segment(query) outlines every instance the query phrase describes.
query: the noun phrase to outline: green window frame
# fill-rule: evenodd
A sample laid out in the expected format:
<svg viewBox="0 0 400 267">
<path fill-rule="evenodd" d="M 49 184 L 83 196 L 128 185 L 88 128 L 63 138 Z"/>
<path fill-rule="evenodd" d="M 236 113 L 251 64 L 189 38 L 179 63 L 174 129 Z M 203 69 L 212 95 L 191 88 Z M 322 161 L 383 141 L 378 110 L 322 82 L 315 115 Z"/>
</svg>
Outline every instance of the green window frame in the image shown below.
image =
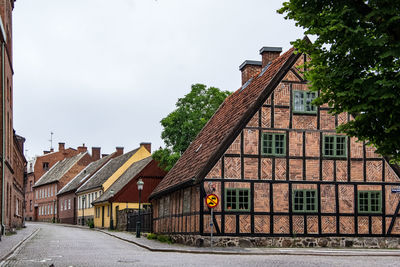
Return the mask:
<svg viewBox="0 0 400 267">
<path fill-rule="evenodd" d="M 381 191 L 377 191 L 373 190 L 375 191 L 358 191 L 358 212 L 361 213 L 381 213 L 382 211 L 382 193 Z"/>
<path fill-rule="evenodd" d="M 306 190 L 301 189 L 303 190 L 293 190 L 292 195 L 292 208 L 293 212 L 317 212 L 318 208 L 317 195 L 317 190 L 312 189 Z"/>
<path fill-rule="evenodd" d="M 293 93 L 293 113 L 299 113 L 316 114 L 317 112 L 317 108 L 316 106 L 311 104 L 312 101 L 317 97 L 317 93 L 316 92 L 306 91 L 302 91 L 294 90 Z"/>
<path fill-rule="evenodd" d="M 262 154 L 265 155 L 269 155 L 282 156 L 286 155 L 286 134 L 284 133 L 272 133 L 264 132 L 262 135 Z"/>
<path fill-rule="evenodd" d="M 347 136 L 339 135 L 325 135 L 323 138 L 323 155 L 326 157 L 340 157 L 342 158 L 347 157 Z"/>
<path fill-rule="evenodd" d="M 226 188 L 225 191 L 225 211 L 250 211 L 250 189 L 246 188 Z"/>
</svg>

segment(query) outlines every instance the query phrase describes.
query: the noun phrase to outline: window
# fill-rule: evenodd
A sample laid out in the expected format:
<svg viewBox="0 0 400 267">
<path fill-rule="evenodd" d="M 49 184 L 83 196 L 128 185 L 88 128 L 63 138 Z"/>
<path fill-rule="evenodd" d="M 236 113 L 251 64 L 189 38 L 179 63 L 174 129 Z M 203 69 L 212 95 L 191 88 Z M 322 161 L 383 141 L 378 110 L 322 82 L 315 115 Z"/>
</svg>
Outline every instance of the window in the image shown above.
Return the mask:
<svg viewBox="0 0 400 267">
<path fill-rule="evenodd" d="M 169 211 L 170 201 L 170 197 L 168 196 L 167 195 L 164 199 L 164 216 L 166 216 L 170 215 L 170 209 Z"/>
<path fill-rule="evenodd" d="M 381 213 L 382 207 L 382 202 L 381 191 L 358 191 L 358 211 L 361 213 Z"/>
<path fill-rule="evenodd" d="M 53 214 L 53 206 L 51 206 L 50 209 L 50 214 Z"/>
<path fill-rule="evenodd" d="M 316 190 L 294 190 L 293 193 L 293 197 L 292 202 L 293 206 L 292 207 L 294 212 L 316 212 L 317 210 L 317 197 Z"/>
<path fill-rule="evenodd" d="M 54 210 L 55 209 L 54 215 L 55 214 L 56 216 L 57 212 L 57 206 L 55 206 Z"/>
<path fill-rule="evenodd" d="M 190 211 L 190 196 L 191 198 L 190 192 L 191 194 L 190 190 L 192 189 L 189 188 L 184 191 L 183 208 L 183 213 L 189 213 Z"/>
<path fill-rule="evenodd" d="M 164 211 L 164 199 L 160 199 L 159 202 L 159 206 L 158 217 L 163 217 Z"/>
<path fill-rule="evenodd" d="M 49 163 L 47 162 L 43 162 L 43 170 L 46 171 L 49 169 Z"/>
<path fill-rule="evenodd" d="M 38 191 L 36 190 L 35 194 L 36 192 L 36 199 L 38 199 Z"/>
<path fill-rule="evenodd" d="M 68 199 L 68 209 L 71 209 L 71 199 Z"/>
<path fill-rule="evenodd" d="M 63 202 L 61 200 L 60 205 L 61 203 L 60 207 L 60 211 L 63 211 Z"/>
<path fill-rule="evenodd" d="M 15 210 L 15 214 L 18 215 L 19 215 L 19 199 L 15 198 L 15 205 L 16 203 Z"/>
<path fill-rule="evenodd" d="M 40 206 L 38 210 L 39 216 L 41 215 L 41 208 Z"/>
<path fill-rule="evenodd" d="M 304 91 L 293 91 L 293 112 L 296 113 L 316 113 L 317 109 L 316 106 L 312 105 L 311 103 L 316 97 L 316 92 Z"/>
<path fill-rule="evenodd" d="M 95 199 L 97 199 L 97 192 L 95 192 Z"/>
<path fill-rule="evenodd" d="M 30 183 L 30 191 L 33 191 L 33 184 L 31 180 Z"/>
<path fill-rule="evenodd" d="M 109 210 L 110 206 L 107 206 L 107 217 L 111 216 L 109 214 Z"/>
<path fill-rule="evenodd" d="M 50 190 L 50 196 L 53 196 L 53 187 L 51 187 Z"/>
<path fill-rule="evenodd" d="M 275 133 L 263 133 L 262 138 L 262 154 L 267 155 L 285 155 L 286 153 L 286 141 L 285 134 Z"/>
<path fill-rule="evenodd" d="M 32 200 L 30 200 L 30 212 L 32 212 Z"/>
<path fill-rule="evenodd" d="M 324 136 L 324 145 L 323 143 L 324 151 L 324 156 L 335 157 L 346 157 L 346 154 L 347 140 L 346 136 L 333 135 L 331 136 Z"/>
<path fill-rule="evenodd" d="M 230 211 L 249 211 L 250 209 L 250 190 L 247 188 L 234 188 L 236 189 L 227 188 L 225 191 L 225 210 Z"/>
<path fill-rule="evenodd" d="M 65 198 L 64 203 L 64 210 L 67 210 L 67 200 Z"/>
</svg>

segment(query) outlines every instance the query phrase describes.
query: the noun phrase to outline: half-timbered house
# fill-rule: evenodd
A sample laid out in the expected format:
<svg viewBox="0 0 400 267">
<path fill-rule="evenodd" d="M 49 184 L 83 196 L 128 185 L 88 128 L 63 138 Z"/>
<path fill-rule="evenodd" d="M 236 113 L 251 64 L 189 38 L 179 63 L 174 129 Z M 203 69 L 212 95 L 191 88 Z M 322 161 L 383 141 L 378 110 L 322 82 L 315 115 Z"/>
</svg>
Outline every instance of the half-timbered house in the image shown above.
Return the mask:
<svg viewBox="0 0 400 267">
<path fill-rule="evenodd" d="M 307 81 L 303 80 L 302 66 L 308 57 L 291 49 L 280 56 L 281 48 L 263 47 L 260 51 L 263 61 L 245 61 L 240 67 L 242 74 L 242 87 L 228 97 L 171 170 L 152 193 L 151 198 L 154 206 L 153 225 L 154 232 L 189 237 L 210 235 L 210 210 L 204 203 L 205 195 L 212 192 L 219 196 L 220 204 L 214 209 L 213 230 L 215 236 L 233 237 L 248 236 L 256 240 L 263 237 L 338 237 L 342 238 L 400 236 L 400 220 L 397 216 L 400 208 L 399 171 L 376 153 L 374 148 L 347 136 L 336 133 L 335 127 L 352 119 L 350 114 L 330 115 L 328 106 L 315 107 L 311 103 L 318 93 L 309 91 Z"/>
</svg>

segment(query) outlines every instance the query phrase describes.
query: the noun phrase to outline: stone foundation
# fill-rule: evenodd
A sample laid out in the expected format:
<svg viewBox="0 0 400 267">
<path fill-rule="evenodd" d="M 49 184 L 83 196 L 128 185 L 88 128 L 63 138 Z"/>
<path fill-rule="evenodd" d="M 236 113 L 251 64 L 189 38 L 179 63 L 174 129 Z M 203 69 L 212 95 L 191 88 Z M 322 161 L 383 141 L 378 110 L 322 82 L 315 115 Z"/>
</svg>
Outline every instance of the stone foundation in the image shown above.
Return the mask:
<svg viewBox="0 0 400 267">
<path fill-rule="evenodd" d="M 389 238 L 381 237 L 295 237 L 224 237 L 218 236 L 213 238 L 213 246 L 222 247 L 276 247 L 309 248 L 313 247 L 348 248 L 400 248 L 400 238 L 388 237 Z M 191 246 L 202 247 L 206 247 L 210 246 L 210 236 L 190 235 L 170 235 L 173 242 Z"/>
</svg>

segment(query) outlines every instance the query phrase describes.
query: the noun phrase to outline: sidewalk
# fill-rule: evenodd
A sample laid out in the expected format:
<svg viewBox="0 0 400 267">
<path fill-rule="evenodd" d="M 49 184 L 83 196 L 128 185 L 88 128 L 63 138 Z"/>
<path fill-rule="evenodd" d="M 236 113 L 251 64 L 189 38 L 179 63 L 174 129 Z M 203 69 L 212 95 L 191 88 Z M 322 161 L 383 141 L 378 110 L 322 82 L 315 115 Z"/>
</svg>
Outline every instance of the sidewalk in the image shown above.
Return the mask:
<svg viewBox="0 0 400 267">
<path fill-rule="evenodd" d="M 177 244 L 170 244 L 148 239 L 146 237 L 136 238 L 135 233 L 128 232 L 112 231 L 100 229 L 90 229 L 86 226 L 63 224 L 55 224 L 64 227 L 72 227 L 84 229 L 92 231 L 98 231 L 113 237 L 136 245 L 152 252 L 164 252 L 181 253 L 204 254 L 237 255 L 291 255 L 314 256 L 355 256 L 359 257 L 364 256 L 376 256 L 381 257 L 383 256 L 400 257 L 400 249 L 343 249 L 321 248 L 280 248 L 260 247 L 254 248 L 232 247 L 194 247 Z M 17 234 L 10 236 L 3 236 L 0 245 L 0 262 L 21 245 L 26 240 L 40 229 L 40 223 L 36 224 L 27 224 L 27 227 L 18 231 Z"/>
<path fill-rule="evenodd" d="M 170 244 L 148 239 L 144 237 L 136 238 L 135 233 L 103 230 L 97 230 L 109 235 L 134 244 L 154 252 L 167 252 L 184 253 L 203 254 L 248 255 L 287 255 L 320 256 L 390 256 L 400 256 L 400 250 L 394 249 L 341 249 L 319 248 L 277 248 L 261 247 L 253 248 L 231 247 L 194 247 L 177 244 Z"/>
<path fill-rule="evenodd" d="M 11 253 L 17 248 L 27 239 L 37 231 L 39 231 L 39 226 L 37 225 L 27 224 L 26 228 L 23 228 L 19 230 L 17 230 L 16 234 L 11 235 L 7 236 L 3 235 L 1 238 L 0 245 L 0 262 L 3 260 Z"/>
</svg>

